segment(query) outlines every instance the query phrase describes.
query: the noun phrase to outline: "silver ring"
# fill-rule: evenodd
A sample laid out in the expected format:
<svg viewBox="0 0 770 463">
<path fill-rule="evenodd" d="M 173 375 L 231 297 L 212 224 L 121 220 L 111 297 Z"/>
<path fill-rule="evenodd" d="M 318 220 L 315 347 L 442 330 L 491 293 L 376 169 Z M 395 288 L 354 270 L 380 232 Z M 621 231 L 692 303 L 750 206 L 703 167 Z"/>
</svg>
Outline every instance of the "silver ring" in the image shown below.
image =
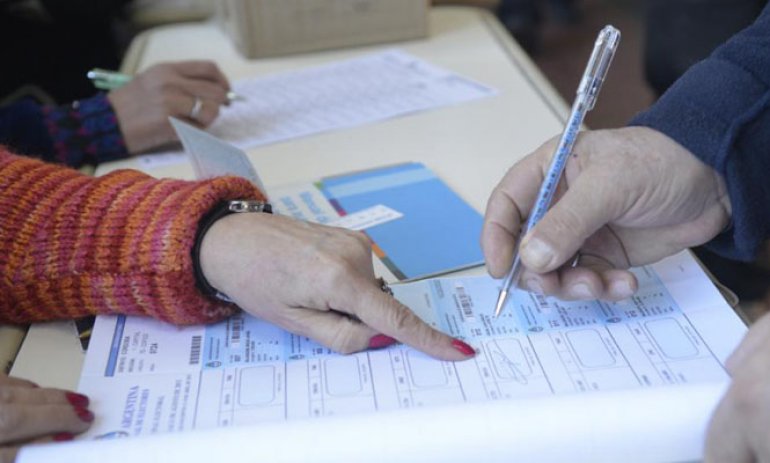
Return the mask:
<svg viewBox="0 0 770 463">
<path fill-rule="evenodd" d="M 197 119 L 200 113 L 203 106 L 203 102 L 200 98 L 196 96 L 194 99 L 194 102 L 192 107 L 189 113 L 189 118 L 192 119 Z"/>
</svg>

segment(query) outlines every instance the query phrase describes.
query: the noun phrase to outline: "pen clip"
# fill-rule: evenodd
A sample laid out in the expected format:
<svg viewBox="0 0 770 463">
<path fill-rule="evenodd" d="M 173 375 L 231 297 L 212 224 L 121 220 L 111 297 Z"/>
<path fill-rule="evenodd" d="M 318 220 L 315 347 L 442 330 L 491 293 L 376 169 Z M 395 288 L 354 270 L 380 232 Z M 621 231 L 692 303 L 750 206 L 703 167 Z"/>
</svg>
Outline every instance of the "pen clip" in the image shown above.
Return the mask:
<svg viewBox="0 0 770 463">
<path fill-rule="evenodd" d="M 593 109 L 599 92 L 607 74 L 608 70 L 619 44 L 620 38 L 620 31 L 608 24 L 600 33 L 596 41 L 590 58 L 577 92 L 578 96 L 582 96 L 584 100 L 585 109 L 589 110 Z"/>
</svg>

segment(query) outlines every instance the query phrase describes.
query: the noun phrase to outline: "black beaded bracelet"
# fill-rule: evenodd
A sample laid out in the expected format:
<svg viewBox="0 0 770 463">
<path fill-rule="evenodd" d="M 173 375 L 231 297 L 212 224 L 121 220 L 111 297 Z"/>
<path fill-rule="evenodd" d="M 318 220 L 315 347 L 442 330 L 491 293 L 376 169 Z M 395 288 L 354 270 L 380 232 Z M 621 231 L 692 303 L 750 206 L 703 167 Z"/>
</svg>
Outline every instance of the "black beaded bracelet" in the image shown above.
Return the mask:
<svg viewBox="0 0 770 463">
<path fill-rule="evenodd" d="M 221 202 L 204 215 L 199 223 L 193 248 L 191 254 L 196 286 L 204 295 L 229 303 L 233 302 L 228 296 L 215 288 L 208 282 L 203 274 L 200 264 L 200 250 L 203 239 L 206 233 L 213 224 L 222 217 L 235 213 L 253 212 L 272 213 L 272 208 L 269 203 L 253 200 L 231 200 Z"/>
</svg>

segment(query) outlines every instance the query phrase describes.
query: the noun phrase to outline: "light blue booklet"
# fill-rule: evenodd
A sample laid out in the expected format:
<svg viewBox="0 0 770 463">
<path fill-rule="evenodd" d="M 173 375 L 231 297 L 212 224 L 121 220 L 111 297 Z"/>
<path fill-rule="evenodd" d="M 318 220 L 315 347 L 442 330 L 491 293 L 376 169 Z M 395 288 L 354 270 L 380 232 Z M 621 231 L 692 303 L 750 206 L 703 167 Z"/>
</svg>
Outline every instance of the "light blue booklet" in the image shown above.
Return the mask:
<svg viewBox="0 0 770 463">
<path fill-rule="evenodd" d="M 420 163 L 407 163 L 325 178 L 315 182 L 271 190 L 271 201 L 279 212 L 301 219 L 362 230 L 373 240 L 374 253 L 397 280 L 410 280 L 449 272 L 483 264 L 483 257 L 479 242 L 483 219 L 481 215 L 467 204 L 427 167 Z"/>
</svg>

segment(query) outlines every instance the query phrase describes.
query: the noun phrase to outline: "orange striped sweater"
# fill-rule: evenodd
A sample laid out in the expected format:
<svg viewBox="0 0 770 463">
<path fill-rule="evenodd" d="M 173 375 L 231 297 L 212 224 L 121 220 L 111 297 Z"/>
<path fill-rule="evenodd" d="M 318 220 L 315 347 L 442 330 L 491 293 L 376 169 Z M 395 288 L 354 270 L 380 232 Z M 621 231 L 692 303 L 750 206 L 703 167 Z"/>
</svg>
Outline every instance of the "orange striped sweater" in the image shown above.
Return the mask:
<svg viewBox="0 0 770 463">
<path fill-rule="evenodd" d="M 220 319 L 234 311 L 232 306 L 208 298 L 196 289 L 191 254 L 198 223 L 203 215 L 221 201 L 229 199 L 263 199 L 261 193 L 246 180 L 234 176 L 196 182 L 167 179 L 158 180 L 137 171 L 120 170 L 98 178 L 86 176 L 68 168 L 14 155 L 0 146 L 0 321 L 18 323 L 79 317 L 84 315 L 117 313 L 147 315 L 178 324 L 203 323 Z"/>
</svg>

